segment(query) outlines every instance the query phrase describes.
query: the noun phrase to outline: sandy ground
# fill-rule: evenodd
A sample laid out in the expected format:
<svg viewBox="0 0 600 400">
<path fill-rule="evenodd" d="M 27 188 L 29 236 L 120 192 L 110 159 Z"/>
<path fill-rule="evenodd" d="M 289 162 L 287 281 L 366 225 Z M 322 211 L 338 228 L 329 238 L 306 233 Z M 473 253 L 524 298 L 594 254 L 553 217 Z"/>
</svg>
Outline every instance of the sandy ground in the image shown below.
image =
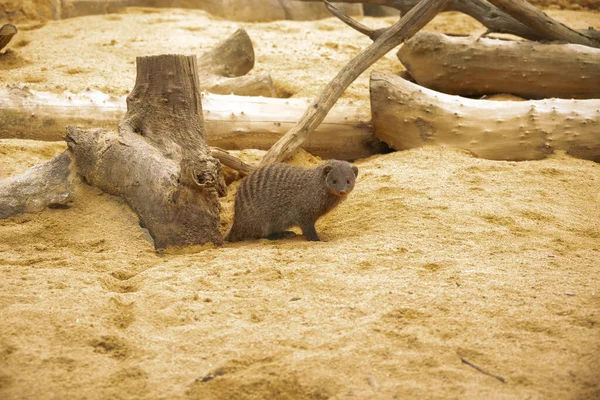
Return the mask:
<svg viewBox="0 0 600 400">
<path fill-rule="evenodd" d="M 439 148 L 425 148 L 357 161 L 360 172 L 356 188 L 348 200 L 316 225 L 325 242 L 309 243 L 300 238 L 276 242 L 264 240 L 217 247 L 207 246 L 157 255 L 130 209 L 120 200 L 82 183 L 77 186 L 77 197 L 69 209 L 53 209 L 0 221 L 0 398 L 5 399 L 326 399 L 465 398 L 598 399 L 600 390 L 600 165 L 558 154 L 542 161 L 516 163 L 476 159 L 465 153 Z M 25 82 L 35 90 L 80 91 L 89 86 L 116 94 L 126 93 L 134 83 L 134 56 L 167 52 L 199 54 L 236 29 L 239 24 L 215 20 L 200 11 L 131 9 L 127 13 L 51 22 L 23 31 L 0 64 L 2 83 Z M 368 41 L 331 19 L 322 21 L 244 24 L 257 46 L 257 71 L 271 71 L 281 94 L 312 97 Z M 64 144 L 0 139 L 0 179 L 18 173 L 64 150 Z M 456 33 L 483 32 L 483 28 L 469 18 L 448 14 L 436 18 L 428 28 Z M 548 13 L 577 28 L 600 25 L 600 13 L 552 11 Z M 347 91 L 346 98 L 368 104 L 366 73 Z M 222 229 L 230 225 L 236 182 L 223 202 Z M 392 52 L 374 68 L 401 71 Z M 461 357 L 504 379 L 505 384 L 462 363 Z M 319 162 L 310 155 L 300 153 L 295 162 L 306 166 Z M 363 23 L 383 27 L 393 20 L 365 18 Z"/>
</svg>

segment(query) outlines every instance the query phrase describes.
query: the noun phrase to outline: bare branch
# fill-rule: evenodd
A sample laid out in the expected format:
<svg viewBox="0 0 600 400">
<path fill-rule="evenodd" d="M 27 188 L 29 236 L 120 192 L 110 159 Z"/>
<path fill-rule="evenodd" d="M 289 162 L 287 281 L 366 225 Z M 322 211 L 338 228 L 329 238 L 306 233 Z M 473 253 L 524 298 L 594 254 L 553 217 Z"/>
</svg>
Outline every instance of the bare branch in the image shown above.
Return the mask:
<svg viewBox="0 0 600 400">
<path fill-rule="evenodd" d="M 369 37 L 373 41 L 383 34 L 387 28 L 385 28 L 374 30 L 366 26 L 351 18 L 337 8 L 327 0 L 323 0 L 328 10 L 335 16 L 343 22 L 352 28 L 361 33 Z"/>
<path fill-rule="evenodd" d="M 261 166 L 284 160 L 291 156 L 294 152 L 325 118 L 327 114 L 345 90 L 361 73 L 395 47 L 409 38 L 417 32 L 439 13 L 447 5 L 450 0 L 422 0 L 421 2 L 387 30 L 373 43 L 361 52 L 345 66 L 310 105 L 299 122 L 278 141 L 267 153 L 261 161 Z"/>
<path fill-rule="evenodd" d="M 549 40 L 556 40 L 593 47 L 600 47 L 600 42 L 592 39 L 581 32 L 576 31 L 557 21 L 551 18 L 543 12 L 524 0 L 490 0 L 490 2 L 500 9 L 509 14 L 514 18 L 524 24 L 532 28 L 542 36 Z"/>
<path fill-rule="evenodd" d="M 210 147 L 211 152 L 213 157 L 219 160 L 222 164 L 239 172 L 243 176 L 247 176 L 256 169 L 256 165 L 249 164 L 243 161 L 237 157 L 222 149 L 217 147 Z"/>
</svg>

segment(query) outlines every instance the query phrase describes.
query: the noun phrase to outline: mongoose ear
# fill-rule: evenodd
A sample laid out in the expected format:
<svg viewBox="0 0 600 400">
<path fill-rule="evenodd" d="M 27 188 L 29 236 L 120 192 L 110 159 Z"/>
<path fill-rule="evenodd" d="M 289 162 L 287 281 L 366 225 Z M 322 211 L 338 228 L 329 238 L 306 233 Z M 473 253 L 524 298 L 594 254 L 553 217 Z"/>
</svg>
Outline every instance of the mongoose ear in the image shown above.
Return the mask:
<svg viewBox="0 0 600 400">
<path fill-rule="evenodd" d="M 354 173 L 355 177 L 359 176 L 358 175 L 358 168 L 356 166 L 352 166 L 352 169 Z"/>
<path fill-rule="evenodd" d="M 323 170 L 323 175 L 326 176 L 327 176 L 332 169 L 334 167 L 327 165 L 329 166 L 325 166 Z"/>
</svg>

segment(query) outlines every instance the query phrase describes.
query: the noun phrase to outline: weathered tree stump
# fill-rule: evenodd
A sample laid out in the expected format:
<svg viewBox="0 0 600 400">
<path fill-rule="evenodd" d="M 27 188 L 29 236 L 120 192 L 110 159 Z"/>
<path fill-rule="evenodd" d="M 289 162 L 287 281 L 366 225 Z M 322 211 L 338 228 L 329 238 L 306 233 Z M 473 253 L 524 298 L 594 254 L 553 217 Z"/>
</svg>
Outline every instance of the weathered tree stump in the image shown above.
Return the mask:
<svg viewBox="0 0 600 400">
<path fill-rule="evenodd" d="M 438 145 L 466 150 L 478 157 L 496 160 L 525 160 L 542 159 L 557 150 L 562 150 L 575 157 L 600 162 L 600 99 L 576 100 L 554 99 L 508 102 L 470 99 L 436 92 L 419 86 L 392 74 L 374 72 L 371 76 L 371 98 L 372 120 L 376 135 L 394 149 L 403 150 L 429 145 Z"/>
<path fill-rule="evenodd" d="M 108 193 L 122 197 L 139 216 L 141 225 L 148 229 L 158 249 L 174 246 L 210 243 L 222 244 L 222 236 L 219 231 L 219 210 L 218 195 L 226 192 L 219 162 L 213 158 L 206 143 L 196 61 L 196 57 L 177 55 L 137 57 L 137 76 L 134 88 L 127 99 L 127 112 L 119 127 L 118 133 L 101 129 L 83 130 L 70 126 L 67 130 L 68 149 L 73 153 L 78 170 L 87 182 Z"/>
<path fill-rule="evenodd" d="M 4 24 L 0 29 L 0 50 L 2 50 L 11 40 L 17 33 L 18 31 L 16 27 L 12 24 Z"/>
<path fill-rule="evenodd" d="M 580 45 L 568 44 L 541 43 L 525 41 L 514 41 L 469 37 L 453 37 L 431 32 L 420 32 L 404 44 L 397 53 L 400 60 L 417 83 L 428 88 L 445 93 L 469 96 L 500 93 L 508 93 L 532 99 L 557 97 L 562 98 L 600 98 L 600 49 Z"/>
</svg>

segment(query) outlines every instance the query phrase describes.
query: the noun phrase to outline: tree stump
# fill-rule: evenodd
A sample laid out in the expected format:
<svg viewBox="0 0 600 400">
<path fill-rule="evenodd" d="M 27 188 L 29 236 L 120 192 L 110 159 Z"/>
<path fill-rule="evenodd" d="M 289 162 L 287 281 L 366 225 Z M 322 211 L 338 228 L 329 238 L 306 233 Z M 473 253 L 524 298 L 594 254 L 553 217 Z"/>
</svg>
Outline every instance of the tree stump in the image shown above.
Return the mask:
<svg viewBox="0 0 600 400">
<path fill-rule="evenodd" d="M 156 248 L 210 243 L 221 244 L 223 239 L 219 229 L 219 208 L 218 195 L 224 195 L 226 190 L 219 162 L 213 158 L 206 142 L 196 60 L 195 56 L 171 55 L 137 57 L 137 74 L 135 86 L 127 99 L 127 112 L 119 127 L 118 133 L 102 129 L 83 130 L 71 126 L 67 127 L 67 141 L 79 172 L 87 182 L 108 193 L 122 197 L 139 216 L 141 225 L 147 228 L 154 239 Z"/>
</svg>

